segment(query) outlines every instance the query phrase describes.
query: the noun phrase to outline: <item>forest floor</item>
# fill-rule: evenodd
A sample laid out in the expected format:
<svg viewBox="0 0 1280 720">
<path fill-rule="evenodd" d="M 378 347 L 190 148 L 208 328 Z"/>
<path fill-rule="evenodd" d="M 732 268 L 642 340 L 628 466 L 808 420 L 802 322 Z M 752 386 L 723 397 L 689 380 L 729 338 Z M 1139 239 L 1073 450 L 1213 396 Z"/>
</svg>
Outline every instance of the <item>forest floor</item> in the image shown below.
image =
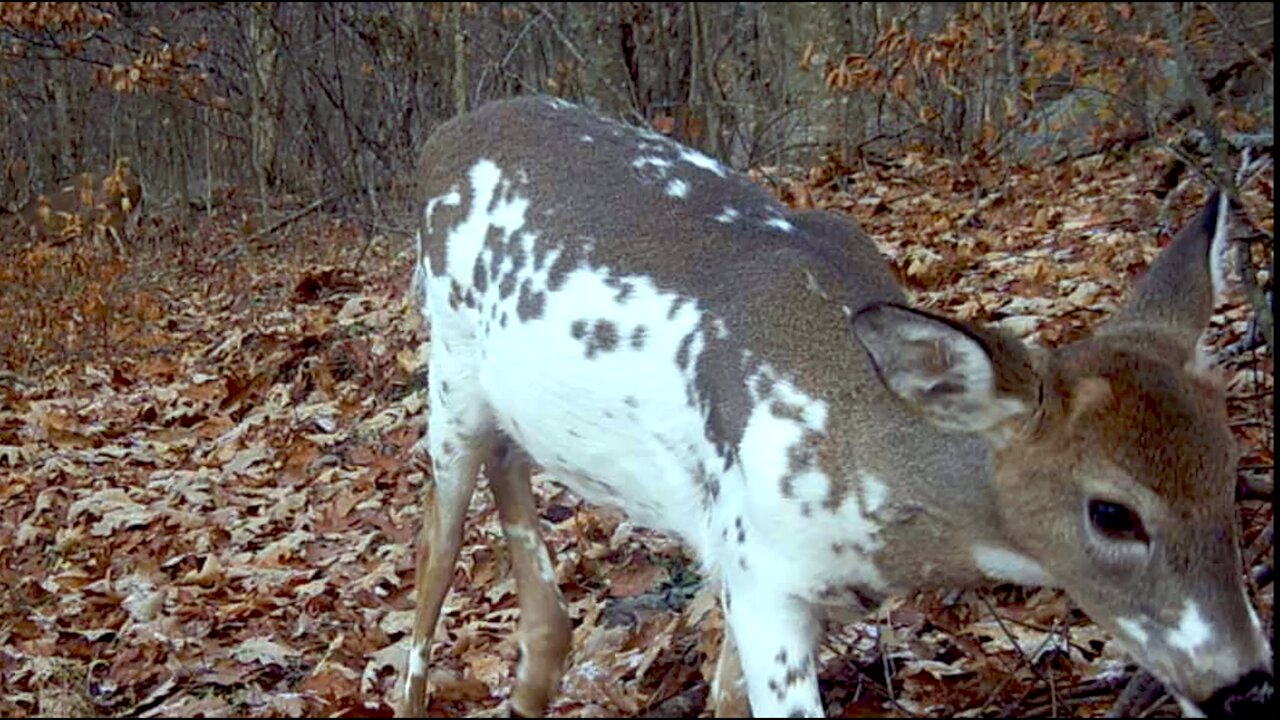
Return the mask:
<svg viewBox="0 0 1280 720">
<path fill-rule="evenodd" d="M 406 237 L 365 239 L 355 225 L 318 215 L 291 226 L 265 246 L 246 247 L 236 211 L 232 207 L 184 225 L 154 217 L 120 260 L 95 243 L 32 244 L 5 228 L 0 249 L 0 716 L 273 716 L 390 715 L 402 692 L 398 681 L 412 624 L 414 541 L 428 464 L 413 448 L 424 430 L 426 332 L 407 295 L 414 254 Z M 1159 230 L 1158 157 L 1150 150 L 1120 161 L 1100 156 L 1061 166 L 1007 173 L 906 154 L 889 166 L 863 166 L 835 183 L 824 169 L 773 186 L 791 204 L 849 211 L 862 222 L 921 304 L 967 318 L 994 322 L 1025 338 L 1053 346 L 1077 337 L 1113 312 L 1124 289 L 1169 237 Z M 829 715 L 1101 716 L 1134 668 L 1111 640 L 1056 591 L 1001 586 L 985 592 L 922 593 L 893 600 L 865 623 L 833 628 L 820 656 L 822 686 Z M 537 482 L 543 527 L 576 628 L 572 663 L 550 713 L 565 716 L 698 715 L 723 627 L 718 608 L 680 545 L 582 503 L 550 482 Z M 514 676 L 516 599 L 489 492 L 478 492 L 432 667 L 432 714 L 493 716 L 503 710 Z M 1273 358 L 1260 350 L 1222 359 L 1243 476 L 1272 477 Z M 1244 557 L 1250 567 L 1272 566 L 1272 505 L 1264 500 L 1239 501 Z M 1249 310 L 1238 295 L 1213 315 L 1213 346 L 1227 349 L 1246 332 Z M 1272 231 L 1270 172 L 1245 198 L 1259 224 Z M 1166 232 L 1192 216 L 1204 196 L 1195 188 L 1173 203 Z M 1268 628 L 1273 618 L 1273 583 L 1249 591 Z M 975 203 L 978 187 L 1002 187 L 998 201 Z M 1153 715 L 1177 713 L 1167 701 Z"/>
</svg>

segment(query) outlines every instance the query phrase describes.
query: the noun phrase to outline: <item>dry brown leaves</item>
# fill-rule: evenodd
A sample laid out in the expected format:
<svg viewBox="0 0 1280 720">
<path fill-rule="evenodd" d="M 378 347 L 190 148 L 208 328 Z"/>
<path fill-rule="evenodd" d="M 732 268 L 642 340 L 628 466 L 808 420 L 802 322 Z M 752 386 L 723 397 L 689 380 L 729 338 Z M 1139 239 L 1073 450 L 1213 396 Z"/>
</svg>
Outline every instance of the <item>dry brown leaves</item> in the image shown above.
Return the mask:
<svg viewBox="0 0 1280 720">
<path fill-rule="evenodd" d="M 215 251 L 238 241 L 230 221 L 161 236 L 170 246 L 140 253 L 108 280 L 46 247 L 9 248 L 27 263 L 31 252 L 71 269 L 24 275 L 28 307 L 0 309 L 0 333 L 89 335 L 94 342 L 46 344 L 38 357 L 6 348 L 0 394 L 0 715 L 293 716 L 391 714 L 412 622 L 413 538 L 419 522 L 418 493 L 427 476 L 425 458 L 412 450 L 424 428 L 420 317 L 405 302 L 412 257 L 407 241 L 375 239 L 354 271 L 363 240 L 342 224 L 322 221 L 296 229 L 296 241 L 211 264 Z M 851 212 L 861 220 L 922 304 L 996 323 L 1034 341 L 1055 345 L 1078 335 L 1113 311 L 1129 279 L 1158 252 L 1150 160 L 1009 174 L 997 199 L 975 201 L 975 171 L 909 155 L 895 169 L 856 172 L 843 193 L 818 172 L 802 188 L 803 202 Z M 1058 593 L 1003 587 L 989 593 L 925 594 L 896 600 L 867 622 L 835 628 L 820 657 L 824 695 L 832 716 L 1102 714 L 1130 670 L 1111 642 Z M 714 600 L 679 545 L 537 482 L 545 532 L 576 627 L 573 661 L 551 713 L 571 716 L 704 714 L 706 682 L 724 627 Z M 432 714 L 494 716 L 510 691 L 515 661 L 516 596 L 491 499 L 483 491 L 474 498 L 466 543 L 437 635 Z M 1272 359 L 1249 352 L 1226 362 L 1231 408 L 1247 467 L 1270 469 Z M 1270 564 L 1270 505 L 1241 503 L 1249 562 Z M 1214 342 L 1219 349 L 1239 339 L 1248 315 L 1239 300 L 1214 317 Z M 66 284 L 77 276 L 99 282 L 111 307 L 105 321 L 77 313 L 83 285 Z M 1264 619 L 1273 615 L 1270 584 L 1255 596 Z M 32 302 L 48 302 L 39 328 Z M 1269 203 L 1259 217 L 1270 228 Z"/>
</svg>

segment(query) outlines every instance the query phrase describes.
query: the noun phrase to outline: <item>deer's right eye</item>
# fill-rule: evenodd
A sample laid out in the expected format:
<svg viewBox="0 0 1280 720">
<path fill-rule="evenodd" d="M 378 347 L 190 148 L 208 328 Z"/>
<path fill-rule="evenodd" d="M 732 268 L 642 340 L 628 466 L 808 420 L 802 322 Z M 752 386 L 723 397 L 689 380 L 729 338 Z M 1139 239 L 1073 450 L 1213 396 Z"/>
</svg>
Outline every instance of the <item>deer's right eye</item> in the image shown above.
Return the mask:
<svg viewBox="0 0 1280 720">
<path fill-rule="evenodd" d="M 1148 537 L 1142 522 L 1137 513 L 1126 505 L 1116 502 L 1099 499 L 1091 499 L 1088 504 L 1088 517 L 1095 530 L 1108 539 L 1119 541 L 1129 541 L 1148 542 Z"/>
</svg>

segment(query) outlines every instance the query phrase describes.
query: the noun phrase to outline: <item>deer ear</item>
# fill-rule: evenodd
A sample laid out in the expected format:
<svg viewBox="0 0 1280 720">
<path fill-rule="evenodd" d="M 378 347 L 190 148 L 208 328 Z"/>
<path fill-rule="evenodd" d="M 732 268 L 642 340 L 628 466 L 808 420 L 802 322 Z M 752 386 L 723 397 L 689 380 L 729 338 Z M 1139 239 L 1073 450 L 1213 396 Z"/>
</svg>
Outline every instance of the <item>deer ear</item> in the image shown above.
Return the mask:
<svg viewBox="0 0 1280 720">
<path fill-rule="evenodd" d="M 1040 384 L 1027 349 L 1018 341 L 915 310 L 891 304 L 876 304 L 859 311 L 852 320 L 854 335 L 869 355 L 882 384 L 908 407 L 940 428 L 983 434 L 1001 445 L 1007 443 L 1013 430 L 1035 410 Z"/>
<path fill-rule="evenodd" d="M 1102 334 L 1140 335 L 1153 328 L 1173 339 L 1188 361 L 1194 359 L 1198 340 L 1208 324 L 1215 301 L 1225 293 L 1227 282 L 1225 266 L 1230 262 L 1226 254 L 1230 219 L 1233 204 L 1225 194 L 1215 192 L 1192 220 L 1181 229 L 1170 244 L 1162 250 L 1144 274 L 1119 312 L 1098 331 Z"/>
</svg>

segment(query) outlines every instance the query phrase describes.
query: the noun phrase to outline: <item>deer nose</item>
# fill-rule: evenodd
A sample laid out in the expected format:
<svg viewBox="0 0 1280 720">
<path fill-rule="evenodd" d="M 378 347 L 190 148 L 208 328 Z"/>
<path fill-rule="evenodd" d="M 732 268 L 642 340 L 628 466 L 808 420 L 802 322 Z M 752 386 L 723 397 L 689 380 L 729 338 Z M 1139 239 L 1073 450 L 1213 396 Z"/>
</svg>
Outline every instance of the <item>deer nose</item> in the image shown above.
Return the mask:
<svg viewBox="0 0 1280 720">
<path fill-rule="evenodd" d="M 1272 673 L 1260 670 L 1254 670 L 1243 676 L 1233 684 L 1220 689 L 1200 706 L 1209 718 L 1227 718 L 1266 717 L 1273 716 L 1274 706 L 1273 696 L 1274 678 Z"/>
</svg>

